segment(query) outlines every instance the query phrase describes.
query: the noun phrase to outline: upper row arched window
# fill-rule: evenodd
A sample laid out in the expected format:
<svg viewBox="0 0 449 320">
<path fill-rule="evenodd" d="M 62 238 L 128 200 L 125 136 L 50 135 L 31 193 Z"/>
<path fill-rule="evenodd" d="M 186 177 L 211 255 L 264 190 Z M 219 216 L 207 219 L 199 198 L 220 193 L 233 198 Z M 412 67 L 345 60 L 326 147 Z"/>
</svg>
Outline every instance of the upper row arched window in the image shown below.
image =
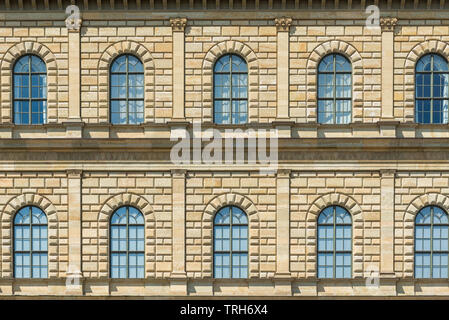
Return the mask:
<svg viewBox="0 0 449 320">
<path fill-rule="evenodd" d="M 47 73 L 46 66 L 42 59 L 35 55 L 25 55 L 18 59 L 13 68 L 13 87 L 14 123 L 19 124 L 42 124 L 46 123 L 47 113 Z"/>
<path fill-rule="evenodd" d="M 317 91 L 317 123 L 336 124 L 350 123 L 352 118 L 352 69 L 350 61 L 343 55 L 334 53 L 326 56 L 321 60 L 318 66 Z M 245 60 L 237 54 L 226 54 L 217 60 L 214 66 L 213 82 L 214 122 L 220 124 L 240 124 L 248 122 L 248 66 Z M 129 53 L 117 57 L 110 65 L 110 121 L 114 124 L 141 124 L 144 120 L 144 67 L 139 58 Z M 445 58 L 435 53 L 423 55 L 417 62 L 415 72 L 415 122 L 420 123 L 448 123 L 449 113 L 449 64 Z M 28 54 L 19 58 L 13 66 L 13 118 L 15 124 L 43 124 L 47 122 L 47 69 L 44 61 L 36 55 Z"/>
<path fill-rule="evenodd" d="M 439 55 L 434 53 L 425 55 L 419 59 L 416 65 L 415 76 L 415 102 L 416 108 L 415 117 L 415 121 L 419 123 L 448 123 L 449 82 L 449 69 L 447 60 Z"/>
<path fill-rule="evenodd" d="M 143 122 L 144 118 L 144 70 L 142 62 L 135 56 L 129 54 L 125 54 L 116 58 L 111 65 L 110 72 L 110 115 L 111 123 L 116 124 L 139 124 Z"/>
<path fill-rule="evenodd" d="M 248 122 L 248 67 L 246 61 L 241 57 L 235 54 L 227 54 L 217 60 L 214 67 L 214 116 L 214 122 L 220 124 L 240 124 Z"/>
<path fill-rule="evenodd" d="M 318 81 L 317 85 L 318 91 L 318 123 L 335 124 L 346 124 L 351 122 L 352 114 L 352 71 L 351 64 L 347 58 L 340 54 L 331 54 L 324 57 L 320 62 L 318 68 Z"/>
</svg>

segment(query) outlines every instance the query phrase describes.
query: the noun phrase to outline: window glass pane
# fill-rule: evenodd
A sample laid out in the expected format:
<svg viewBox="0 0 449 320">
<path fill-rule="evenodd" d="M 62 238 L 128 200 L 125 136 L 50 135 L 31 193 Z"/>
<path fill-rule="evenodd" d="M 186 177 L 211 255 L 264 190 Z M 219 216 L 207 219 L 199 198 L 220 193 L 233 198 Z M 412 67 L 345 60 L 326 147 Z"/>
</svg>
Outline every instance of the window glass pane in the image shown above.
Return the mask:
<svg viewBox="0 0 449 320">
<path fill-rule="evenodd" d="M 431 71 L 431 56 L 430 54 L 422 57 L 418 62 L 416 67 L 416 71 L 421 72 L 427 71 Z"/>
<path fill-rule="evenodd" d="M 334 59 L 333 55 L 327 55 L 327 56 L 323 58 L 319 64 L 318 70 L 320 71 L 318 72 L 332 72 L 334 68 Z"/>
<path fill-rule="evenodd" d="M 325 123 L 330 124 L 334 123 L 334 104 L 333 100 L 319 100 L 318 103 L 318 122 L 321 123 Z"/>
<path fill-rule="evenodd" d="M 351 65 L 348 59 L 347 59 L 343 56 L 339 54 L 335 54 L 335 64 L 336 64 L 335 68 L 337 72 L 351 72 Z"/>
<path fill-rule="evenodd" d="M 448 63 L 444 58 L 439 55 L 435 54 L 433 54 L 433 71 L 449 71 L 448 67 Z"/>
</svg>

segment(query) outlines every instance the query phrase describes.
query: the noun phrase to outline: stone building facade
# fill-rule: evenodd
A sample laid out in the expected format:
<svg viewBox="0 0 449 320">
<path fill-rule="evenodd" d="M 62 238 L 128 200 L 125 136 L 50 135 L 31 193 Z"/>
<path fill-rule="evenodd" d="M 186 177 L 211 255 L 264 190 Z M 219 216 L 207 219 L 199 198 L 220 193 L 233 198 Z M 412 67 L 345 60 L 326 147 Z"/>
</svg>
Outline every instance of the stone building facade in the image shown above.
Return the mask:
<svg viewBox="0 0 449 320">
<path fill-rule="evenodd" d="M 0 296 L 85 296 L 90 297 L 145 296 L 152 297 L 189 296 L 271 296 L 308 297 L 331 296 L 356 297 L 399 297 L 449 295 L 448 278 L 422 279 L 415 276 L 415 217 L 422 208 L 433 204 L 449 212 L 449 128 L 447 124 L 425 124 L 415 121 L 415 65 L 424 54 L 435 53 L 449 60 L 449 2 L 416 0 L 391 1 L 219 0 L 95 0 L 6 0 L 0 4 L 0 218 Z M 186 129 L 190 132 L 197 121 L 206 129 L 278 129 L 279 170 L 264 174 L 257 165 L 239 164 L 175 164 L 170 161 L 171 132 Z M 231 204 L 242 208 L 248 216 L 248 275 L 246 279 L 215 279 L 213 272 L 213 220 L 218 210 Z M 110 219 L 115 210 L 125 205 L 136 207 L 143 215 L 145 232 L 144 279 L 115 279 L 110 277 Z M 317 217 L 324 208 L 335 205 L 345 208 L 352 217 L 351 278 L 323 279 L 317 276 Z M 41 209 L 48 218 L 48 278 L 15 278 L 14 274 L 14 217 L 21 208 L 32 205 Z M 248 115 L 246 124 L 226 125 L 214 123 L 213 70 L 217 58 L 230 53 L 240 55 L 248 64 Z M 317 119 L 317 67 L 322 58 L 336 52 L 346 57 L 352 66 L 352 110 L 350 124 L 322 124 Z M 140 124 L 110 124 L 110 67 L 115 58 L 125 53 L 135 55 L 143 64 L 144 83 L 144 121 Z M 20 57 L 31 54 L 43 60 L 47 69 L 47 114 L 43 124 L 20 125 L 15 122 L 13 108 L 13 68 Z M 81 9 L 80 27 L 66 25 L 65 7 L 74 3 Z M 365 6 L 380 6 L 380 27 L 367 28 Z M 374 269 L 377 286 L 366 285 Z"/>
</svg>

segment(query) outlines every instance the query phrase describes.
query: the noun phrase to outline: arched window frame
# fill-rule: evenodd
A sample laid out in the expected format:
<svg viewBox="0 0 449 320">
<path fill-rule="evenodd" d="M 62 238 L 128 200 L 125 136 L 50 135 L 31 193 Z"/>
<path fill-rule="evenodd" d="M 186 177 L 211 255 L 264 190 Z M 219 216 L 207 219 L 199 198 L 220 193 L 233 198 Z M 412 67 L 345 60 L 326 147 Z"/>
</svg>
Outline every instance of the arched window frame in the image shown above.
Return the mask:
<svg viewBox="0 0 449 320">
<path fill-rule="evenodd" d="M 448 278 L 449 270 L 449 265 L 448 261 L 449 257 L 449 217 L 447 211 L 439 206 L 431 205 L 427 205 L 421 209 L 416 215 L 414 223 L 414 278 Z M 440 241 L 439 245 L 441 250 L 434 250 L 434 239 L 435 233 L 434 235 L 435 226 L 441 227 L 440 232 L 444 231 L 447 236 L 438 238 Z M 440 254 L 440 263 L 442 257 L 446 265 L 440 264 L 438 276 L 435 276 L 434 272 L 436 268 L 433 258 L 435 253 Z M 440 210 L 447 222 L 435 224 L 434 221 L 435 209 Z M 426 209 L 430 209 L 430 223 L 418 223 L 417 221 L 424 213 Z M 418 255 L 423 255 L 423 259 L 425 254 L 430 254 L 428 266 L 423 262 L 418 260 Z M 429 241 L 429 250 L 421 250 L 424 243 L 421 244 L 419 241 Z M 418 230 L 421 229 L 428 228 L 429 232 L 429 237 L 423 237 L 426 235 Z M 429 269 L 429 275 L 425 276 L 423 272 L 427 266 Z M 423 269 L 420 273 L 418 270 L 419 268 Z"/>
<path fill-rule="evenodd" d="M 110 240 L 109 249 L 109 260 L 110 278 L 123 278 L 127 279 L 134 278 L 145 278 L 145 218 L 142 212 L 134 206 L 124 205 L 115 209 L 110 218 L 109 225 L 109 236 Z M 129 236 L 130 228 L 129 217 L 130 209 L 136 210 L 143 223 L 139 223 L 133 224 L 131 225 L 141 229 L 143 233 L 141 238 L 133 238 L 138 246 L 137 241 L 141 241 L 141 250 L 129 250 L 131 240 Z M 114 240 L 123 240 L 123 238 L 118 237 L 117 239 L 113 234 L 114 227 L 121 227 L 125 227 L 126 235 L 125 239 L 126 243 L 126 250 L 115 250 L 114 244 Z M 126 275 L 122 276 L 120 273 L 120 269 L 118 269 L 118 275 L 114 275 L 114 268 L 119 268 L 123 266 L 123 264 L 114 265 L 114 255 L 117 254 L 119 260 L 121 254 L 126 254 L 126 262 L 124 265 Z M 141 265 L 137 262 L 132 266 L 136 268 L 136 276 L 130 276 L 130 254 L 139 255 L 142 260 Z M 126 211 L 126 224 L 118 223 L 113 223 L 113 219 L 123 207 Z M 141 276 L 138 275 L 139 270 L 137 268 L 141 269 Z"/>
<path fill-rule="evenodd" d="M 429 53 L 420 57 L 415 64 L 415 121 L 418 123 L 430 124 L 443 123 L 448 123 L 449 110 L 449 65 L 447 59 L 438 53 Z M 436 85 L 434 85 L 435 77 L 436 74 L 445 75 L 446 81 L 445 86 L 443 83 L 443 91 L 445 89 L 445 97 L 444 94 L 440 97 L 435 96 Z M 427 59 L 429 56 L 431 60 L 431 71 L 418 71 L 419 63 L 423 61 L 423 59 Z M 435 57 L 442 59 L 448 67 L 447 70 L 440 71 L 435 69 Z M 426 87 L 430 87 L 430 94 L 427 98 L 422 91 L 423 96 L 419 98 L 418 93 L 420 89 L 424 89 Z M 430 75 L 430 85 L 423 81 L 421 87 L 418 80 L 420 75 L 424 79 L 424 75 Z M 441 108 L 440 113 L 437 118 L 437 111 L 434 110 L 434 101 L 441 101 Z M 429 120 L 425 120 L 424 104 L 429 101 Z M 444 106 L 444 101 L 447 104 Z"/>
<path fill-rule="evenodd" d="M 317 90 L 316 94 L 317 98 L 317 122 L 327 124 L 347 124 L 352 122 L 352 93 L 353 89 L 352 74 L 352 65 L 351 60 L 344 55 L 339 53 L 331 53 L 322 57 L 317 66 Z M 320 93 L 324 91 L 324 87 L 330 87 L 327 85 L 323 84 L 322 79 L 320 82 L 320 76 L 324 76 L 329 74 L 332 78 L 332 96 L 329 97 Z M 332 101 L 332 122 L 325 121 L 326 115 L 330 112 L 324 112 L 325 106 L 323 103 L 327 101 Z M 332 57 L 333 71 L 320 71 L 321 65 L 330 57 Z M 337 70 L 337 58 L 342 57 L 349 67 L 349 70 Z M 339 75 L 349 75 L 350 84 L 339 85 L 337 86 L 337 79 Z M 345 88 L 349 88 L 349 96 L 337 96 L 337 87 Z M 349 107 L 339 112 L 337 109 L 338 102 L 342 102 L 346 100 Z M 339 118 L 348 120 L 339 121 Z M 347 90 L 343 90 L 344 93 Z M 340 117 L 336 116 L 340 114 Z"/>
<path fill-rule="evenodd" d="M 109 108 L 110 122 L 113 124 L 140 124 L 144 122 L 145 112 L 145 69 L 141 59 L 133 54 L 127 53 L 123 53 L 114 58 L 111 63 L 109 69 L 109 100 L 110 98 Z M 113 71 L 113 68 L 116 62 L 124 56 L 126 59 L 126 71 Z M 129 61 L 130 57 L 135 58 L 141 67 L 141 71 L 129 71 Z M 120 102 L 124 101 L 126 104 L 126 122 L 121 122 L 121 114 L 123 114 L 120 109 Z M 130 76 L 132 76 L 136 79 L 141 78 L 142 84 L 141 86 L 130 86 Z M 126 83 L 123 87 L 119 81 L 115 86 L 114 76 L 121 76 L 125 75 Z M 130 89 L 132 87 L 141 89 L 141 95 L 130 97 Z M 126 98 L 120 97 L 119 92 L 116 96 L 114 88 L 120 89 L 121 87 L 126 89 Z M 135 102 L 135 112 L 130 112 L 130 102 Z M 118 102 L 118 113 L 114 107 L 114 102 Z M 141 112 L 137 111 L 139 103 L 141 106 Z M 134 117 L 134 121 L 129 120 L 132 113 Z M 117 120 L 115 115 L 115 114 L 117 114 Z"/>
<path fill-rule="evenodd" d="M 248 87 L 248 63 L 243 56 L 233 53 L 226 53 L 218 58 L 213 65 L 213 115 L 214 123 L 221 124 L 243 124 L 248 122 L 248 110 L 249 106 L 248 101 L 249 92 Z M 217 66 L 219 62 L 229 57 L 230 61 L 230 65 L 229 72 L 221 72 L 216 70 Z M 245 71 L 233 71 L 233 67 L 232 58 L 234 57 L 239 59 L 245 64 Z M 234 97 L 235 88 L 239 89 L 243 88 L 237 84 L 237 86 L 233 83 L 234 75 L 238 75 L 239 81 L 243 78 L 246 83 L 244 90 L 238 90 L 238 97 Z M 219 75 L 229 75 L 229 79 L 230 81 L 229 86 L 219 86 L 218 79 Z M 217 92 L 219 87 L 224 88 L 229 87 L 229 97 L 218 97 Z M 225 102 L 229 101 L 229 112 L 223 112 L 223 105 L 220 113 L 218 110 L 219 102 Z M 228 117 L 229 121 L 224 121 L 222 116 L 218 117 L 217 114 L 229 114 Z M 239 103 L 238 112 L 234 112 L 233 105 L 237 100 Z M 246 110 L 242 113 L 240 107 L 242 102 L 244 102 Z M 243 97 L 241 97 L 241 92 L 245 93 Z M 237 113 L 238 117 L 235 116 Z"/>
<path fill-rule="evenodd" d="M 12 75 L 13 117 L 14 124 L 27 125 L 45 124 L 47 121 L 47 67 L 45 62 L 42 58 L 35 54 L 27 54 L 20 57 L 14 62 L 12 70 Z M 45 69 L 37 72 L 33 72 L 31 67 L 31 61 L 34 57 L 41 62 Z M 25 59 L 28 59 L 28 63 L 29 67 L 28 72 L 16 72 L 16 66 Z M 15 80 L 23 78 L 20 76 L 28 76 L 28 86 L 18 86 Z M 23 97 L 22 95 L 17 95 L 18 88 L 27 88 L 27 97 Z M 17 103 L 28 102 L 28 112 L 24 112 L 21 105 L 19 109 Z M 42 103 L 37 112 L 33 112 L 33 103 Z M 35 87 L 39 88 L 37 97 L 34 95 L 33 90 Z M 37 76 L 38 81 L 37 86 L 32 85 L 36 83 L 33 79 Z M 41 76 L 43 76 L 44 84 L 41 86 Z M 37 120 L 34 120 L 34 115 L 37 114 Z"/>
<path fill-rule="evenodd" d="M 248 216 L 245 211 L 238 207 L 233 205 L 229 205 L 221 208 L 215 215 L 213 225 L 213 278 L 247 278 L 249 274 L 249 225 Z M 241 249 L 242 241 L 246 241 L 246 250 L 238 250 L 234 250 L 234 231 L 236 227 L 239 231 L 238 246 Z M 229 210 L 229 223 L 217 223 L 217 219 L 225 210 Z M 242 223 L 234 223 L 234 213 L 243 214 L 245 218 L 246 222 Z M 223 241 L 229 241 L 229 249 L 225 250 L 221 250 L 217 249 L 218 241 L 222 241 L 221 248 L 223 248 Z M 218 264 L 217 259 L 218 255 L 221 255 L 221 260 L 229 254 L 229 264 Z M 238 267 L 239 271 L 237 277 L 234 273 L 234 258 L 240 255 Z M 223 230 L 229 230 L 229 238 L 222 237 L 218 237 L 219 231 L 220 229 L 223 236 Z M 223 268 L 229 268 L 229 276 L 224 275 Z M 246 258 L 243 264 L 241 258 L 246 254 Z M 244 234 L 246 233 L 246 238 L 242 238 L 242 229 Z M 219 275 L 217 267 L 221 267 L 221 271 Z"/>
<path fill-rule="evenodd" d="M 353 266 L 352 259 L 352 246 L 353 242 L 352 235 L 352 216 L 346 208 L 337 205 L 333 205 L 325 208 L 321 211 L 317 218 L 317 244 L 316 248 L 317 260 L 317 278 L 351 278 Z M 326 249 L 324 250 L 320 248 L 320 229 L 327 226 L 333 226 L 332 237 L 333 238 L 325 237 L 321 239 L 327 241 L 332 240 L 332 248 L 328 249 L 326 244 Z M 343 209 L 345 216 L 349 218 L 350 223 L 337 223 L 337 208 Z M 325 214 L 327 210 L 332 210 L 333 219 L 332 224 L 326 223 L 320 223 L 321 216 Z M 343 249 L 337 249 L 336 244 L 339 239 L 336 235 L 338 227 L 343 227 L 343 233 Z M 321 257 L 332 254 L 332 263 L 330 264 L 320 264 Z M 332 267 L 332 276 L 324 275 L 320 275 L 320 267 L 327 268 Z M 343 264 L 337 265 L 337 255 L 343 256 Z M 337 276 L 337 268 L 343 268 L 343 276 Z M 348 261 L 349 265 L 344 262 L 345 257 L 349 256 Z M 349 236 L 345 235 L 345 230 L 349 230 Z M 345 240 L 349 240 L 349 244 L 347 247 Z M 348 265 L 350 270 L 346 273 Z"/>
<path fill-rule="evenodd" d="M 44 211 L 38 207 L 33 205 L 28 205 L 19 209 L 14 216 L 13 221 L 13 276 L 16 278 L 48 278 L 48 218 Z M 22 255 L 22 261 L 27 253 L 29 256 L 29 276 L 24 275 L 24 270 L 19 268 L 24 266 L 23 262 L 20 266 L 18 262 L 19 255 Z M 21 216 L 26 210 L 30 216 L 29 223 L 27 224 L 18 223 L 16 220 L 20 214 Z M 34 209 L 45 219 L 45 223 L 34 223 L 33 214 Z M 18 233 L 23 234 L 23 230 L 25 230 L 28 226 L 28 240 L 23 237 L 19 237 Z M 29 250 L 25 250 L 23 241 L 28 241 Z M 35 231 L 37 227 L 39 237 L 35 237 Z M 35 248 L 36 241 L 38 241 L 38 248 Z"/>
</svg>

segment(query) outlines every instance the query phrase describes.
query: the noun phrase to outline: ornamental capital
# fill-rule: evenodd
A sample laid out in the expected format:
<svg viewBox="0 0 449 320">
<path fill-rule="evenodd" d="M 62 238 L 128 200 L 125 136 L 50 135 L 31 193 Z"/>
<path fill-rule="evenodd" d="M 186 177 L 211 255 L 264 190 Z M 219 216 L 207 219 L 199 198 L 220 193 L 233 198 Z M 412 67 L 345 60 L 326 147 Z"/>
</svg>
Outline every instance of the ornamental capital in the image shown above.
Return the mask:
<svg viewBox="0 0 449 320">
<path fill-rule="evenodd" d="M 173 31 L 179 31 L 184 32 L 185 28 L 187 24 L 187 18 L 183 18 L 177 17 L 179 18 L 171 18 L 170 20 L 170 24 L 172 28 Z"/>
<path fill-rule="evenodd" d="M 289 31 L 289 29 L 292 23 L 292 18 L 288 17 L 282 17 L 278 18 L 275 18 L 275 24 L 278 32 L 279 31 Z"/>
<path fill-rule="evenodd" d="M 67 169 L 66 172 L 67 172 L 67 176 L 70 178 L 80 178 L 83 172 L 82 170 L 78 169 Z"/>
<path fill-rule="evenodd" d="M 186 177 L 187 171 L 188 170 L 182 169 L 172 169 L 171 171 L 172 177 L 177 178 L 182 178 Z"/>
<path fill-rule="evenodd" d="M 381 31 L 394 31 L 394 28 L 397 24 L 398 19 L 397 18 L 389 17 L 381 17 L 380 20 Z"/>
<path fill-rule="evenodd" d="M 291 169 L 278 169 L 277 172 L 277 177 L 284 178 L 289 178 L 291 173 Z"/>
<path fill-rule="evenodd" d="M 381 169 L 380 172 L 381 177 L 386 178 L 393 178 L 395 176 L 396 170 L 392 169 Z"/>
</svg>

